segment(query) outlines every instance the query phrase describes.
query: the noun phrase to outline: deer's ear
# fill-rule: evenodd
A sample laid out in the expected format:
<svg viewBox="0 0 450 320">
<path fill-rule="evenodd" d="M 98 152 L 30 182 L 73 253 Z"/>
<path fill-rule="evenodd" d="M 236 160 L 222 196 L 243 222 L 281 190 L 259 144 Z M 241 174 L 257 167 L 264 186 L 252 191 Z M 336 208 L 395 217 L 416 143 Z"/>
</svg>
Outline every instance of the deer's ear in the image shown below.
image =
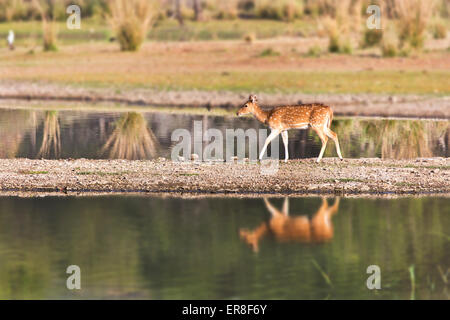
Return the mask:
<svg viewBox="0 0 450 320">
<path fill-rule="evenodd" d="M 256 95 L 250 95 L 249 99 L 252 103 L 256 103 L 257 102 L 257 98 Z"/>
</svg>

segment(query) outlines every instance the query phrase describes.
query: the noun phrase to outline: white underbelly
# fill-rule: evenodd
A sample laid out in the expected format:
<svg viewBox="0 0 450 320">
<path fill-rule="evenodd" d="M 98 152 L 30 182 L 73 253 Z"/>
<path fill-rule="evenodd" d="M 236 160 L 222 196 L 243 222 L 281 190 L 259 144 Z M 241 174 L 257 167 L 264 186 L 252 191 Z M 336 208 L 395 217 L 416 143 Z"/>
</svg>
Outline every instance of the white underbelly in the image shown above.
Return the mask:
<svg viewBox="0 0 450 320">
<path fill-rule="evenodd" d="M 292 128 L 299 129 L 306 129 L 308 128 L 308 124 L 304 124 L 304 123 L 302 124 L 296 124 L 292 125 Z"/>
</svg>

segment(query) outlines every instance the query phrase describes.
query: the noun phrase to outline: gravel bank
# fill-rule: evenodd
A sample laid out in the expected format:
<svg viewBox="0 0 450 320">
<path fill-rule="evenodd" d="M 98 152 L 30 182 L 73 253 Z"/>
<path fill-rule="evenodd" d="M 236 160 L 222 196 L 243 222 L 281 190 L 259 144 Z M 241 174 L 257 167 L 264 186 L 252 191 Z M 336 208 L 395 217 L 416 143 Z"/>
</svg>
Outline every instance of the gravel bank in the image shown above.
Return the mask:
<svg viewBox="0 0 450 320">
<path fill-rule="evenodd" d="M 411 194 L 415 195 L 430 194 L 450 194 L 450 159 L 444 158 L 405 160 L 359 159 L 347 159 L 342 162 L 333 158 L 328 158 L 318 165 L 311 159 L 290 161 L 286 164 L 280 161 L 278 171 L 270 176 L 262 174 L 262 165 L 258 163 L 218 163 L 174 162 L 163 159 L 151 161 L 105 160 L 47 160 L 7 159 L 0 160 L 0 192 L 68 193 L 139 192 L 168 193 L 229 194 L 258 194 L 262 193 L 281 194 L 336 194 L 359 195 L 390 194 Z"/>
<path fill-rule="evenodd" d="M 144 89 L 130 89 L 118 91 L 106 88 L 86 88 L 45 83 L 6 81 L 0 81 L 0 99 L 39 100 L 79 101 L 92 103 L 99 102 L 109 102 L 145 106 L 176 106 L 210 108 L 222 108 L 231 109 L 238 108 L 248 97 L 249 93 L 245 93 L 206 91 L 160 91 Z M 269 106 L 298 103 L 321 102 L 332 106 L 336 115 L 355 116 L 409 117 L 450 119 L 450 97 L 441 97 L 417 95 L 397 95 L 357 94 L 308 94 L 298 93 L 292 94 L 272 93 L 256 93 L 262 106 Z"/>
</svg>

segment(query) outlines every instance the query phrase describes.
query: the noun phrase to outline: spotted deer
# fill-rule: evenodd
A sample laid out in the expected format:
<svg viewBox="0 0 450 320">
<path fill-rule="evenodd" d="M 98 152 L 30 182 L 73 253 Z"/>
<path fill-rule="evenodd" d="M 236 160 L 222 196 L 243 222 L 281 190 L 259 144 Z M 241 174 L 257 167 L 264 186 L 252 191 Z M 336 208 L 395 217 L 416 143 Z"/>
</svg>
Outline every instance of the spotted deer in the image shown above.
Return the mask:
<svg viewBox="0 0 450 320">
<path fill-rule="evenodd" d="M 332 239 L 333 233 L 332 216 L 338 212 L 340 200 L 338 196 L 333 205 L 329 206 L 328 201 L 322 197 L 322 204 L 311 220 L 305 215 L 297 216 L 293 217 L 289 216 L 289 199 L 286 197 L 281 211 L 274 207 L 267 198 L 263 198 L 267 209 L 271 214 L 271 221 L 261 223 L 255 230 L 240 229 L 240 236 L 247 244 L 251 246 L 254 252 L 258 252 L 260 239 L 264 237 L 267 233 L 271 233 L 278 241 L 285 242 L 320 243 L 324 243 Z"/>
<path fill-rule="evenodd" d="M 269 111 L 262 110 L 258 105 L 256 95 L 250 95 L 249 100 L 237 111 L 237 116 L 248 114 L 252 114 L 261 122 L 269 126 L 271 130 L 270 134 L 267 138 L 258 158 L 261 160 L 266 150 L 269 143 L 281 133 L 285 149 L 285 162 L 289 159 L 288 148 L 288 135 L 287 131 L 290 129 L 306 129 L 310 126 L 318 135 L 322 143 L 322 147 L 318 158 L 317 163 L 321 162 L 329 137 L 335 142 L 337 154 L 342 161 L 343 159 L 340 148 L 337 134 L 330 129 L 333 118 L 333 110 L 328 106 L 317 103 L 288 106 L 284 106 L 276 107 Z"/>
</svg>

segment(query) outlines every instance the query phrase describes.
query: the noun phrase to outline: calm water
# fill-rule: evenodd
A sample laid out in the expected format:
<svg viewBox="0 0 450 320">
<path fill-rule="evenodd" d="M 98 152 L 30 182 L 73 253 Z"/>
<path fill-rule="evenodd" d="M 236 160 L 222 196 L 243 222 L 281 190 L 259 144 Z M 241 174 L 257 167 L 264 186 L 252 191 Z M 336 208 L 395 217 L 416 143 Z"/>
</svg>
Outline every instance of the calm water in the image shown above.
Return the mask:
<svg viewBox="0 0 450 320">
<path fill-rule="evenodd" d="M 284 206 L 284 199 L 203 199 L 189 200 L 132 196 L 112 196 L 84 198 L 24 198 L 0 197 L 0 299 L 96 298 L 179 299 L 382 299 L 449 299 L 449 294 L 438 268 L 445 273 L 450 267 L 450 198 L 407 198 L 394 200 L 293 198 Z M 66 289 L 66 267 L 73 264 L 80 266 L 82 291 L 73 292 Z M 378 265 L 381 270 L 381 290 L 368 290 L 366 269 L 370 265 Z M 414 266 L 415 290 L 411 290 L 410 266 Z"/>
<path fill-rule="evenodd" d="M 96 159 L 103 158 L 150 159 L 158 157 L 170 157 L 172 147 L 176 144 L 170 140 L 173 130 L 180 128 L 188 129 L 193 135 L 194 121 L 202 121 L 203 130 L 214 128 L 221 130 L 225 138 L 225 129 L 266 128 L 254 119 L 246 118 L 207 116 L 192 116 L 163 113 L 68 111 L 40 111 L 0 109 L 0 158 L 24 157 L 29 158 L 87 158 Z M 376 157 L 400 159 L 437 156 L 450 157 L 450 121 L 367 120 L 355 119 L 346 119 L 333 121 L 333 130 L 338 133 L 344 157 Z M 321 143 L 317 135 L 309 130 L 296 130 L 288 132 L 290 136 L 289 145 L 291 158 L 306 158 L 317 157 L 320 151 Z M 330 140 L 325 156 L 336 156 L 333 142 Z M 284 157 L 284 148 L 280 146 L 280 157 Z"/>
</svg>

